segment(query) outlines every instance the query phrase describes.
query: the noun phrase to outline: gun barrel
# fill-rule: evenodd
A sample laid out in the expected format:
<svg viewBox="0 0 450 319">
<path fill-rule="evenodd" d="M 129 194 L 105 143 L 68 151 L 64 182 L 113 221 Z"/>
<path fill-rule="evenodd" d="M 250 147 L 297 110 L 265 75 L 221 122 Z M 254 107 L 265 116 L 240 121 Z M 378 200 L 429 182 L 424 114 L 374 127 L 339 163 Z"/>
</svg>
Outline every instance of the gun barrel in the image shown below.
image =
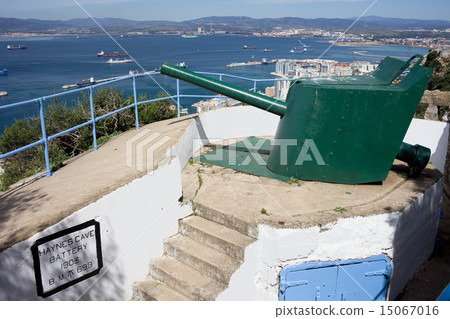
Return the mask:
<svg viewBox="0 0 450 319">
<path fill-rule="evenodd" d="M 287 104 L 281 101 L 253 92 L 249 91 L 227 83 L 187 70 L 183 68 L 172 65 L 168 63 L 164 63 L 161 68 L 160 73 L 166 75 L 179 79 L 180 79 L 220 94 L 222 94 L 240 101 L 270 112 L 280 116 L 284 116 L 287 106 Z"/>
</svg>

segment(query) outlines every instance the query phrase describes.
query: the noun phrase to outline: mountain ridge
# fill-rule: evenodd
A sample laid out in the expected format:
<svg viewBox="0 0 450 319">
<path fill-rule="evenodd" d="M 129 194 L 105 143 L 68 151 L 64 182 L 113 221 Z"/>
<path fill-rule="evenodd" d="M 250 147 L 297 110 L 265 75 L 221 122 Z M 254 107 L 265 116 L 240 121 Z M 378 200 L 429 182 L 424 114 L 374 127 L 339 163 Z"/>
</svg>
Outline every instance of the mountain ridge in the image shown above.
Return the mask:
<svg viewBox="0 0 450 319">
<path fill-rule="evenodd" d="M 312 18 L 314 19 L 295 17 L 269 18 L 254 18 L 243 16 L 212 16 L 178 22 L 162 20 L 139 21 L 117 18 L 94 18 L 103 27 L 115 31 L 145 31 L 150 32 L 155 30 L 182 31 L 196 31 L 198 27 L 206 27 L 212 25 L 216 30 L 223 29 L 230 31 L 268 31 L 278 28 L 288 29 L 293 28 L 318 28 L 328 30 L 345 29 L 353 23 L 355 19 L 349 18 Z M 91 18 L 79 18 L 67 20 L 48 20 L 8 18 L 0 17 L 0 29 L 2 33 L 15 32 L 36 32 L 61 31 L 70 29 L 77 30 L 87 29 L 92 31 L 99 30 L 98 26 Z M 354 26 L 353 29 L 432 29 L 445 29 L 450 28 L 450 21 L 442 20 L 429 20 L 394 18 L 374 16 L 362 17 Z"/>
</svg>

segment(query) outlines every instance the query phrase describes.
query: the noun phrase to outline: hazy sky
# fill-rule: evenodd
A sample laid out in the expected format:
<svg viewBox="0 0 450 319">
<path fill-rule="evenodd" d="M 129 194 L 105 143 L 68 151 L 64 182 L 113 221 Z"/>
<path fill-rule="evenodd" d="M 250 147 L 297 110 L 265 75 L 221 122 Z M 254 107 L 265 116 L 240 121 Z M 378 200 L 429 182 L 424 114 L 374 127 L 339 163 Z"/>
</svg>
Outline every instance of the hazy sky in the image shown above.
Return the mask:
<svg viewBox="0 0 450 319">
<path fill-rule="evenodd" d="M 95 17 L 113 17 L 136 20 L 162 20 L 183 21 L 208 16 L 247 16 L 255 18 L 297 17 L 312 18 L 324 17 L 333 18 L 345 18 L 358 16 L 374 2 L 365 0 L 0 0 L 0 17 L 33 18 L 42 19 L 63 20 L 87 16 L 78 6 L 76 1 Z M 366 14 L 389 17 L 450 20 L 450 0 L 433 0 L 429 1 L 417 0 L 378 0 Z"/>
</svg>

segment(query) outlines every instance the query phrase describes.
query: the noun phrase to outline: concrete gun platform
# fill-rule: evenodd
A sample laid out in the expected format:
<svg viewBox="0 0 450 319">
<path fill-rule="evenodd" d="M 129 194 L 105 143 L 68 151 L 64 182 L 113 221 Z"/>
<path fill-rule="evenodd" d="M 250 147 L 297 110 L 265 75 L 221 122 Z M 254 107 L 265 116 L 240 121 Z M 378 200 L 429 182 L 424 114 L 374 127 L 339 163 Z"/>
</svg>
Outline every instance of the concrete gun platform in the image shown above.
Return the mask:
<svg viewBox="0 0 450 319">
<path fill-rule="evenodd" d="M 389 256 L 398 272 L 392 276 L 392 287 L 387 298 L 394 299 L 427 256 L 430 242 L 428 237 L 434 238 L 435 217 L 430 224 L 427 220 L 436 210 L 436 203 L 429 208 L 418 199 L 431 189 L 436 190 L 442 174 L 430 164 L 418 179 L 407 179 L 408 166 L 396 161 L 386 180 L 378 185 L 348 185 L 306 181 L 287 182 L 265 177 L 261 177 L 206 163 L 191 161 L 182 171 L 183 201 L 191 204 L 194 214 L 179 221 L 178 234 L 165 240 L 164 254 L 159 258 L 151 261 L 149 275 L 133 286 L 133 300 L 182 300 L 186 297 L 190 300 L 278 300 L 280 270 L 287 265 L 294 265 L 310 260 L 334 260 L 350 258 L 363 258 L 381 254 Z M 203 154 L 229 143 L 228 139 L 199 150 Z M 161 284 L 167 290 L 154 290 L 155 284 Z M 412 213 L 407 211 L 414 205 L 418 206 Z M 432 191 L 427 200 L 437 197 Z"/>
<path fill-rule="evenodd" d="M 192 200 L 195 208 L 203 214 L 211 215 L 219 213 L 231 216 L 234 223 L 229 227 L 237 229 L 250 236 L 256 238 L 258 225 L 262 224 L 278 228 L 304 228 L 328 224 L 342 218 L 373 215 L 397 211 L 401 211 L 441 178 L 442 174 L 430 164 L 426 168 L 418 179 L 407 179 L 408 166 L 396 160 L 386 180 L 382 183 L 370 185 L 350 185 L 326 183 L 310 181 L 299 181 L 292 184 L 283 181 L 236 172 L 230 169 L 199 162 L 195 162 L 186 166 L 183 172 L 183 186 L 190 185 L 196 181 L 201 180 L 201 185 L 197 181 L 197 187 L 191 187 L 190 191 L 184 194 L 184 201 Z M 204 149 L 202 153 L 209 151 L 210 147 Z"/>
</svg>

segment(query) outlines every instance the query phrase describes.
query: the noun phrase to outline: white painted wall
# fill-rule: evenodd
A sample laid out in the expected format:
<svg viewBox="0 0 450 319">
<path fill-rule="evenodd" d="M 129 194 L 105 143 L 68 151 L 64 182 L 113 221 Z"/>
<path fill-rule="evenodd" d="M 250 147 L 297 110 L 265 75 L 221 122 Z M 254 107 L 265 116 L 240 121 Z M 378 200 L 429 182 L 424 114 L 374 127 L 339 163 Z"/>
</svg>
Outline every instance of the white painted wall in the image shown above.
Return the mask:
<svg viewBox="0 0 450 319">
<path fill-rule="evenodd" d="M 149 174 L 130 183 L 114 191 L 92 204 L 87 206 L 53 226 L 27 240 L 17 244 L 0 253 L 0 300 L 42 300 L 36 293 L 36 287 L 31 253 L 30 248 L 36 240 L 59 231 L 82 223 L 95 218 L 100 224 L 104 267 L 99 274 L 45 299 L 47 300 L 127 300 L 131 298 L 133 283 L 145 277 L 148 273 L 148 264 L 151 259 L 159 257 L 163 251 L 162 240 L 176 233 L 179 219 L 192 213 L 190 206 L 180 206 L 178 200 L 182 194 L 181 183 L 181 166 L 178 159 L 173 159 L 170 163 Z"/>
<path fill-rule="evenodd" d="M 197 121 L 198 126 L 205 132 L 205 134 L 210 141 L 215 141 L 227 138 L 236 138 L 250 136 L 255 136 L 274 135 L 278 126 L 279 116 L 267 112 L 251 106 L 242 106 L 240 107 L 224 108 L 210 112 L 204 113 L 200 115 Z M 199 137 L 203 137 L 201 133 Z"/>
<path fill-rule="evenodd" d="M 436 233 L 439 220 L 443 178 L 402 212 L 396 212 L 364 217 L 347 218 L 321 227 L 313 227 L 305 229 L 277 229 L 266 226 L 259 226 L 258 240 L 246 248 L 244 264 L 232 275 L 228 288 L 218 296 L 217 300 L 278 300 L 279 273 L 286 265 L 295 265 L 310 261 L 323 261 L 368 258 L 376 255 L 385 254 L 391 259 L 393 268 L 390 286 L 388 294 L 390 299 L 394 299 L 428 258 L 433 250 Z"/>
<path fill-rule="evenodd" d="M 404 142 L 412 144 L 418 144 L 430 148 L 431 152 L 431 156 L 430 160 L 434 166 L 440 170 L 443 174 L 444 170 L 447 150 L 449 129 L 449 123 L 418 119 L 413 119 L 407 132 L 404 139 Z"/>
<path fill-rule="evenodd" d="M 238 107 L 227 107 L 204 113 L 193 117 L 193 123 L 189 125 L 185 132 L 174 147 L 167 152 L 166 156 L 175 156 L 180 159 L 180 164 L 184 167 L 193 154 L 203 146 L 209 143 L 220 141 L 227 139 L 254 136 L 272 136 L 275 134 L 279 120 L 279 116 L 267 112 L 251 106 L 242 106 Z"/>
<path fill-rule="evenodd" d="M 426 262 L 432 253 L 434 248 L 440 217 L 444 178 L 441 178 L 438 182 L 430 188 L 403 211 L 396 228 L 393 245 L 394 250 L 393 261 L 393 270 L 388 295 L 391 300 L 396 298 L 402 291 L 406 285 L 414 276 L 419 271 L 421 266 Z"/>
</svg>

